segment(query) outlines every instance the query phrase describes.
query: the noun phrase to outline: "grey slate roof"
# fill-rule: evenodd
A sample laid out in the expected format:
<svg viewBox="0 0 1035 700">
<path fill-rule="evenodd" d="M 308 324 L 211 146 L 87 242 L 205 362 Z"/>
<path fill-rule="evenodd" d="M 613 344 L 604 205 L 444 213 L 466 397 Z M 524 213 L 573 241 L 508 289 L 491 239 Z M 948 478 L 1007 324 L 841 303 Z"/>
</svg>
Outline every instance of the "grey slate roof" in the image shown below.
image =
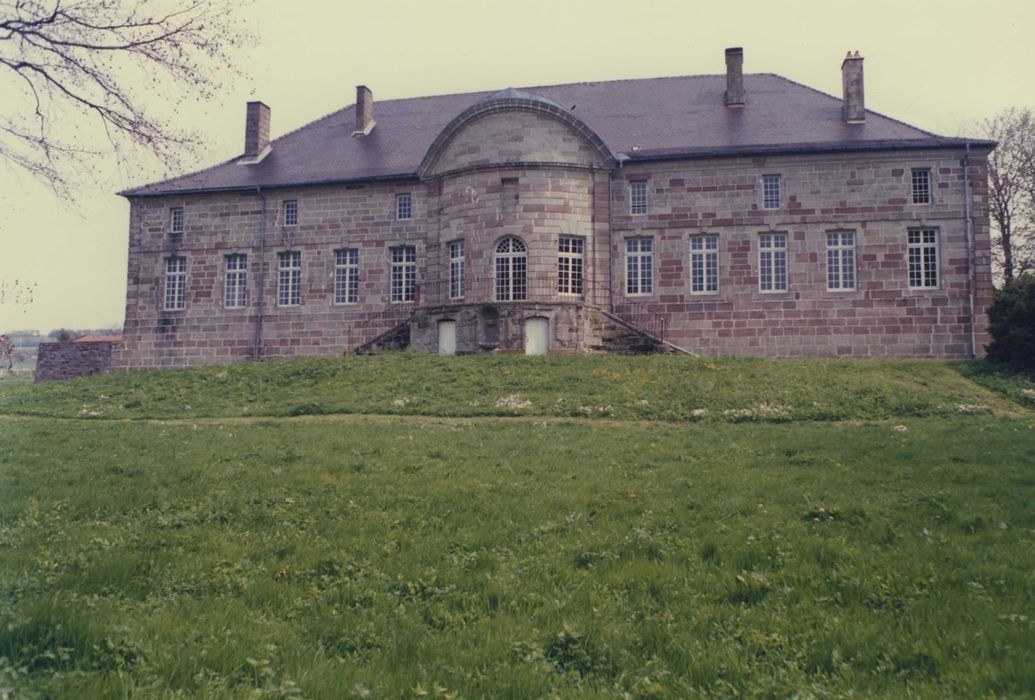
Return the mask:
<svg viewBox="0 0 1035 700">
<path fill-rule="evenodd" d="M 894 148 L 959 147 L 966 140 L 941 137 L 868 110 L 865 124 L 849 125 L 842 120 L 840 99 L 773 74 L 744 75 L 747 103 L 742 109 L 724 106 L 725 75 L 708 75 L 582 83 L 523 88 L 574 111 L 618 156 L 636 160 L 819 151 L 852 151 Z M 500 93 L 493 91 L 380 101 L 374 103 L 375 128 L 367 137 L 351 137 L 355 122 L 354 104 L 273 140 L 271 152 L 257 165 L 240 165 L 235 159 L 201 171 L 128 190 L 121 194 L 131 196 L 292 186 L 297 185 L 416 177 L 417 169 L 437 134 L 466 108 Z M 992 147 L 992 142 L 970 140 L 971 144 Z"/>
</svg>

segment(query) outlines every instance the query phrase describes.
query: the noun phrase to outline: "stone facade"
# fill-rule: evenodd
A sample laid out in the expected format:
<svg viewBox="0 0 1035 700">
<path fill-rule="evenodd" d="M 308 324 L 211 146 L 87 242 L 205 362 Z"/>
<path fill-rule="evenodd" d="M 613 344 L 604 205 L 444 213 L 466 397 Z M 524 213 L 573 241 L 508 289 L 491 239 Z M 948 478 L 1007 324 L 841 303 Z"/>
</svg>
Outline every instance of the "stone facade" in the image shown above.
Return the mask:
<svg viewBox="0 0 1035 700">
<path fill-rule="evenodd" d="M 630 168 L 612 186 L 614 279 L 622 277 L 623 241 L 633 236 L 654 238 L 658 281 L 648 307 L 667 318 L 666 339 L 704 355 L 810 356 L 814 355 L 962 357 L 972 352 L 962 154 L 942 151 L 894 153 L 721 159 Z M 972 155 L 968 180 L 975 263 L 975 319 L 973 327 L 978 354 L 988 340 L 984 311 L 991 302 L 990 246 L 986 197 L 986 161 Z M 921 227 L 937 231 L 939 279 L 935 288 L 910 289 L 907 253 L 907 232 Z M 759 291 L 759 238 L 766 232 L 786 233 L 788 248 L 788 282 L 786 292 Z M 827 289 L 826 234 L 838 230 L 855 234 L 855 284 L 853 290 L 833 291 Z M 718 234 L 718 292 L 697 294 L 691 293 L 689 262 L 692 235 Z M 762 174 L 780 174 L 785 204 L 771 211 L 762 207 Z M 648 180 L 648 214 L 630 216 L 627 181 L 642 178 Z M 932 203 L 912 205 L 910 176 L 915 167 L 931 173 Z"/>
<path fill-rule="evenodd" d="M 552 105 L 507 95 L 462 114 L 439 135 L 415 175 L 370 181 L 129 197 L 131 203 L 127 308 L 123 344 L 116 354 L 117 368 L 168 367 L 294 355 L 336 355 L 356 349 L 409 318 L 411 347 L 436 351 L 439 321 L 456 321 L 457 352 L 520 351 L 524 319 L 549 318 L 551 351 L 610 350 L 600 333 L 605 316 L 684 350 L 704 355 L 965 357 L 982 351 L 992 287 L 985 170 L 988 148 L 896 148 L 682 158 L 618 159 L 583 123 Z M 524 247 L 525 291 L 517 301 L 501 294 L 497 245 L 513 238 Z M 696 294 L 691 283 L 691 242 L 704 234 L 716 242 L 717 290 Z M 761 242 L 774 232 L 786 241 L 786 290 L 760 290 Z M 828 289 L 828 233 L 851 233 L 853 283 L 845 290 Z M 628 239 L 650 239 L 651 288 L 642 294 L 628 294 Z M 938 270 L 922 289 L 910 284 L 909 235 L 922 230 L 935 239 L 927 254 Z M 354 303 L 335 303 L 336 249 L 356 250 L 359 292 Z M 414 248 L 416 285 L 411 298 L 393 301 L 393 248 Z M 298 305 L 281 305 L 278 262 L 285 251 L 301 254 L 301 287 Z M 226 307 L 227 255 L 247 255 L 246 300 L 240 308 Z M 167 309 L 166 258 L 186 259 L 186 292 L 182 309 Z M 571 238 L 580 242 L 578 284 L 562 283 L 559 249 Z M 913 170 L 929 173 L 930 203 L 912 204 Z M 455 241 L 463 244 L 464 291 L 457 297 L 451 267 Z M 646 213 L 631 214 L 630 184 L 645 182 Z M 762 185 L 766 175 L 780 176 L 777 206 L 766 207 Z M 170 210 L 183 208 L 183 233 L 170 234 Z M 286 202 L 297 202 L 297 224 L 285 222 Z M 409 218 L 399 218 L 399 195 L 409 198 Z"/>
</svg>

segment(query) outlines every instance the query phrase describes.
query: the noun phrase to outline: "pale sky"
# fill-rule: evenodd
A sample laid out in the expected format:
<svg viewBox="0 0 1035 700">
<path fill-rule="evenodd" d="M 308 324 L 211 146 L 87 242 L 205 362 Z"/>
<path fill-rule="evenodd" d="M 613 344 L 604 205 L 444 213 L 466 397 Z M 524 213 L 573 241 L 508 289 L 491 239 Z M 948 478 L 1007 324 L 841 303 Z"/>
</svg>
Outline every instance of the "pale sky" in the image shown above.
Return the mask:
<svg viewBox="0 0 1035 700">
<path fill-rule="evenodd" d="M 562 83 L 724 72 L 724 48 L 743 46 L 745 73 L 773 72 L 840 97 L 842 60 L 847 50 L 858 50 L 865 58 L 866 107 L 943 135 L 964 135 L 964 125 L 1010 107 L 1035 108 L 1035 2 L 1027 0 L 804 0 L 717 2 L 713 0 L 380 0 L 324 2 L 260 0 L 242 11 L 258 40 L 255 47 L 240 52 L 241 67 L 249 74 L 218 102 L 198 105 L 175 116 L 180 126 L 201 128 L 207 147 L 195 166 L 213 165 L 242 152 L 246 100 L 261 99 L 272 108 L 272 135 L 276 137 L 355 101 L 355 84 L 367 84 L 379 99 Z M 20 303 L 9 294 L 0 305 L 0 330 L 117 327 L 123 322 L 127 250 L 128 203 L 113 193 L 141 181 L 118 173 L 79 191 L 74 202 L 60 201 L 41 185 L 0 165 L 0 284 L 34 283 L 32 303 Z M 0 111 L 26 108 L 0 92 Z M 147 181 L 162 175 L 155 169 Z"/>
</svg>

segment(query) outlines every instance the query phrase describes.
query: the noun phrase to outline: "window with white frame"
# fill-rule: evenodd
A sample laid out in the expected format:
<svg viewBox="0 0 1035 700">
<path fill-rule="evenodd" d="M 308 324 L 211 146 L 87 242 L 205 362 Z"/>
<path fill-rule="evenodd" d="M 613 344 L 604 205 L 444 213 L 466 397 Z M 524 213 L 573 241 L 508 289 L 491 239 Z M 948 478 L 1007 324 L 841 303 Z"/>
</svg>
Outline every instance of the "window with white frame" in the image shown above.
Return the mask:
<svg viewBox="0 0 1035 700">
<path fill-rule="evenodd" d="M 181 234 L 184 230 L 184 211 L 182 207 L 170 208 L 169 232 L 175 234 Z"/>
<path fill-rule="evenodd" d="M 787 235 L 783 233 L 764 233 L 759 235 L 759 290 L 765 292 L 777 292 L 788 291 L 788 276 Z"/>
<path fill-rule="evenodd" d="M 690 238 L 690 250 L 691 294 L 701 294 L 714 293 L 718 291 L 718 236 L 713 234 L 695 235 Z"/>
<path fill-rule="evenodd" d="M 283 251 L 278 254 L 278 305 L 284 307 L 301 305 L 301 251 Z"/>
<path fill-rule="evenodd" d="M 931 187 L 931 171 L 926 168 L 913 168 L 911 175 L 911 182 L 912 204 L 930 204 L 932 192 Z"/>
<path fill-rule="evenodd" d="M 412 193 L 401 193 L 396 195 L 396 218 L 399 220 L 408 220 L 412 218 Z"/>
<path fill-rule="evenodd" d="M 391 301 L 394 303 L 411 302 L 415 300 L 416 290 L 416 250 L 414 246 L 403 245 L 391 248 Z"/>
<path fill-rule="evenodd" d="M 653 293 L 653 238 L 634 238 L 626 240 L 626 295 L 649 295 Z"/>
<path fill-rule="evenodd" d="M 560 236 L 559 240 L 558 253 L 558 293 L 564 295 L 581 295 L 583 291 L 584 257 L 584 239 L 577 237 Z"/>
<path fill-rule="evenodd" d="M 351 248 L 335 249 L 334 304 L 353 304 L 358 302 L 359 267 L 358 262 L 358 249 Z"/>
<path fill-rule="evenodd" d="M 283 202 L 283 222 L 285 226 L 296 226 L 298 223 L 298 200 L 287 200 Z"/>
<path fill-rule="evenodd" d="M 634 215 L 647 214 L 647 181 L 635 181 L 629 183 L 630 205 L 630 213 Z"/>
<path fill-rule="evenodd" d="M 778 174 L 769 174 L 762 177 L 762 195 L 764 209 L 777 209 L 781 207 L 782 200 L 781 185 L 781 176 Z"/>
<path fill-rule="evenodd" d="M 854 232 L 848 231 L 832 231 L 827 233 L 827 290 L 836 291 L 854 290 L 856 285 L 855 274 L 855 241 Z"/>
<path fill-rule="evenodd" d="M 463 240 L 457 240 L 449 243 L 449 299 L 459 299 L 464 297 L 465 293 L 465 244 Z"/>
<path fill-rule="evenodd" d="M 226 308 L 238 308 L 246 306 L 247 284 L 247 256 L 243 254 L 232 254 L 225 257 L 225 287 L 224 302 Z"/>
<path fill-rule="evenodd" d="M 938 287 L 938 234 L 936 229 L 925 229 L 908 230 L 908 265 L 909 287 L 917 289 Z"/>
<path fill-rule="evenodd" d="M 527 249 L 523 241 L 515 237 L 508 237 L 501 240 L 497 245 L 495 251 L 495 297 L 497 301 L 519 301 L 527 299 Z"/>
<path fill-rule="evenodd" d="M 165 257 L 165 275 L 164 310 L 181 310 L 185 308 L 186 268 L 186 258 L 182 256 Z"/>
</svg>

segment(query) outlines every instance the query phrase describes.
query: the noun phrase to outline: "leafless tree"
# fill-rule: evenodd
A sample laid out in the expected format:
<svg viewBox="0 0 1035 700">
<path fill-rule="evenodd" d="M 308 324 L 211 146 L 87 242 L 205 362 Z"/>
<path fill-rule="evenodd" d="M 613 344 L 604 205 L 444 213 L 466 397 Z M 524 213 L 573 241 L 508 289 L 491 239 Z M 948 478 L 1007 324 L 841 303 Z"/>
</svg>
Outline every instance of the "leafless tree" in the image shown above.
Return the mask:
<svg viewBox="0 0 1035 700">
<path fill-rule="evenodd" d="M 993 229 L 993 255 L 1004 282 L 1009 282 L 1027 270 L 1035 269 L 1035 119 L 1030 110 L 1007 109 L 981 123 L 980 127 L 986 136 L 999 142 L 989 159 L 989 206 Z"/>
<path fill-rule="evenodd" d="M 12 371 L 14 362 L 16 358 L 16 347 L 8 335 L 4 334 L 0 334 L 0 373 L 9 373 Z"/>
<path fill-rule="evenodd" d="M 27 172 L 66 196 L 70 187 L 95 174 L 98 157 L 114 152 L 119 163 L 126 163 L 131 152 L 150 152 L 166 171 L 177 168 L 199 142 L 196 130 L 175 127 L 176 109 L 188 101 L 209 100 L 234 73 L 230 53 L 251 38 L 235 18 L 233 0 L 0 0 L 0 160 Z"/>
</svg>

